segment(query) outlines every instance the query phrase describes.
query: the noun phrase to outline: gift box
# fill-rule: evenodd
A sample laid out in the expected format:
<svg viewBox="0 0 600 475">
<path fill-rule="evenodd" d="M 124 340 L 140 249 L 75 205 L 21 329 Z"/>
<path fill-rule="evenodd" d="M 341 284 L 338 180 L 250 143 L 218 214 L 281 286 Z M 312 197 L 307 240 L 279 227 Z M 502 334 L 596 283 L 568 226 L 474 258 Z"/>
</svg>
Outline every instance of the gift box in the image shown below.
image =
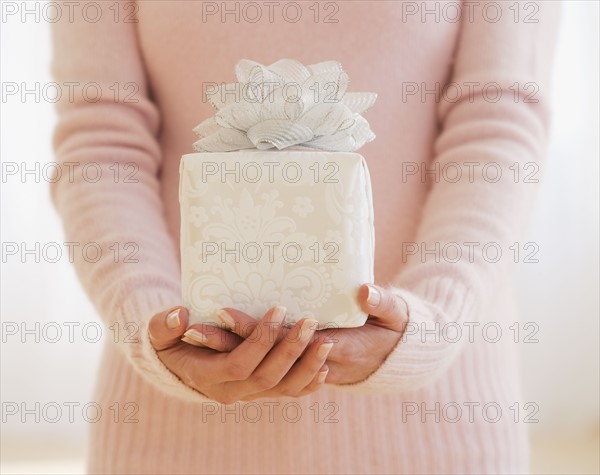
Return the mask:
<svg viewBox="0 0 600 475">
<path fill-rule="evenodd" d="M 293 60 L 281 60 L 268 67 L 243 59 L 236 68 L 238 83 L 214 88 L 208 96 L 219 112 L 203 122 L 194 130 L 200 137 L 193 147 L 200 152 L 183 155 L 180 167 L 181 253 L 183 302 L 190 312 L 190 323 L 222 324 L 215 314 L 223 307 L 237 308 L 258 319 L 271 307 L 281 305 L 287 308 L 286 324 L 308 317 L 318 320 L 319 328 L 362 326 L 368 316 L 358 306 L 357 293 L 361 284 L 373 281 L 374 241 L 374 221 L 369 173 L 364 157 L 353 151 L 374 138 L 367 122 L 360 114 L 374 102 L 376 95 L 369 93 L 346 93 L 347 77 L 338 63 L 328 62 L 306 67 Z M 335 94 L 329 93 L 330 102 L 324 101 L 331 84 L 336 86 Z M 295 86 L 296 95 L 290 98 L 291 85 Z"/>
</svg>

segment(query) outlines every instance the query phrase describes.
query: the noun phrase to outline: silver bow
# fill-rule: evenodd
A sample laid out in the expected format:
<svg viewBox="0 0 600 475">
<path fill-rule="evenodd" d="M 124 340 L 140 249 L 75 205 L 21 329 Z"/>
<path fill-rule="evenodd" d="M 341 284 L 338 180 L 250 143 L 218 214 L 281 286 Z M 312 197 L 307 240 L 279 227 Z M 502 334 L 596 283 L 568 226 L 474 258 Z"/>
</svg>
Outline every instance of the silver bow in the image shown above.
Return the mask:
<svg viewBox="0 0 600 475">
<path fill-rule="evenodd" d="M 346 93 L 349 80 L 339 62 L 331 61 L 305 66 L 296 60 L 282 59 L 267 67 L 251 60 L 241 60 L 236 66 L 237 83 L 220 85 L 207 92 L 208 101 L 218 110 L 215 116 L 204 121 L 192 130 L 200 137 L 193 145 L 195 151 L 220 152 L 252 148 L 263 150 L 275 148 L 280 150 L 292 146 L 298 146 L 333 151 L 348 152 L 355 151 L 375 138 L 366 119 L 360 115 L 373 105 L 377 97 L 376 93 Z"/>
</svg>

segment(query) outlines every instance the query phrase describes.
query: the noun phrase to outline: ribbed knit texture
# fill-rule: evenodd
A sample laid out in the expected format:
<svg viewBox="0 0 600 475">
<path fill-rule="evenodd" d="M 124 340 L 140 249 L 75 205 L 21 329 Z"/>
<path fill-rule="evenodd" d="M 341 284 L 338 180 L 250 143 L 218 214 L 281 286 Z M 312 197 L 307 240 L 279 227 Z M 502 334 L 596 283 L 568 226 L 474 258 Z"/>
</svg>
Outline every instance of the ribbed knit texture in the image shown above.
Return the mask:
<svg viewBox="0 0 600 475">
<path fill-rule="evenodd" d="M 55 146 L 58 162 L 96 163 L 102 170 L 102 178 L 94 184 L 77 172 L 72 180 L 62 179 L 52 185 L 52 198 L 63 219 L 67 241 L 101 244 L 103 252 L 97 263 L 78 258 L 75 264 L 81 282 L 107 325 L 118 324 L 128 338 L 106 346 L 96 392 L 97 401 L 103 405 L 135 403 L 139 409 L 133 423 L 107 417 L 92 425 L 88 468 L 95 473 L 511 473 L 527 471 L 526 423 L 518 383 L 517 348 L 507 327 L 517 320 L 509 282 L 512 256 L 510 246 L 521 240 L 536 186 L 522 181 L 525 164 L 543 160 L 548 114 L 548 80 L 558 13 L 557 2 L 537 2 L 536 23 L 525 23 L 526 8 L 516 22 L 508 3 L 503 3 L 500 22 L 485 21 L 485 2 L 478 2 L 472 18 L 465 9 L 462 22 L 435 21 L 434 14 L 403 17 L 402 2 L 338 2 L 337 23 L 315 22 L 309 3 L 302 3 L 303 18 L 295 23 L 283 20 L 280 12 L 270 24 L 266 5 L 260 22 L 201 16 L 204 2 L 156 2 L 139 2 L 138 23 L 125 23 L 126 4 L 118 22 L 106 3 L 100 21 L 69 20 L 68 15 L 53 25 L 53 72 L 58 82 L 98 83 L 103 97 L 94 103 L 77 94 L 59 101 Z M 376 230 L 376 283 L 390 286 L 409 306 L 409 330 L 378 370 L 362 382 L 329 386 L 303 399 L 282 398 L 222 407 L 183 384 L 161 364 L 147 337 L 147 323 L 154 313 L 180 303 L 178 176 L 179 157 L 191 150 L 192 128 L 215 112 L 201 95 L 204 83 L 232 82 L 235 62 L 244 57 L 268 64 L 285 56 L 308 64 L 335 58 L 350 74 L 352 91 L 378 91 L 379 102 L 366 114 L 378 139 L 361 150 L 368 163 L 373 184 Z M 429 167 L 463 164 L 463 175 L 458 181 L 406 175 L 406 164 Z M 429 253 L 405 256 L 403 242 L 429 249 L 455 243 L 464 254 L 455 264 Z M 449 81 L 463 85 L 460 100 L 446 101 L 420 93 L 443 88 Z M 483 340 L 480 329 L 487 322 L 497 322 L 505 332 L 498 343 Z M 498 243 L 505 257 L 495 264 L 483 258 L 481 248 L 488 242 Z M 497 184 L 485 179 L 480 170 L 487 164 L 498 164 L 505 175 Z M 490 402 L 503 411 L 497 423 L 482 418 L 482 407 Z M 457 343 L 440 333 L 440 328 L 462 324 L 463 338 Z M 502 91 L 502 98 L 492 103 L 496 86 L 482 96 L 482 85 L 493 83 Z M 466 324 L 478 323 L 475 342 L 468 341 Z M 402 96 L 408 82 L 420 87 L 416 95 Z M 134 262 L 126 262 L 128 243 L 134 243 Z M 528 103 L 528 82 L 539 89 Z M 467 172 L 470 161 L 479 163 L 472 178 Z M 472 260 L 467 259 L 470 243 L 478 243 Z M 521 172 L 518 184 L 512 179 L 515 163 Z M 517 423 L 510 406 L 521 405 Z M 132 162 L 138 170 L 126 181 Z M 114 245 L 122 250 L 115 259 Z M 456 406 L 463 414 L 455 420 Z"/>
</svg>

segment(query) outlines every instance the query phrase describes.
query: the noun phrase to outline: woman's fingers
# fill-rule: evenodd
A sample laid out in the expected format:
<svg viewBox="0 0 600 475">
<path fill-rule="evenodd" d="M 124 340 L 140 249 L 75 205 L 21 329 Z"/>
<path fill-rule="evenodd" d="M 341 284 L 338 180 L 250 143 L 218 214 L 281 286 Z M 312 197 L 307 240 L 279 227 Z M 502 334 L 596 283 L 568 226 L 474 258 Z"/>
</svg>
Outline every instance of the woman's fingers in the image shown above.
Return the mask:
<svg viewBox="0 0 600 475">
<path fill-rule="evenodd" d="M 322 387 L 326 380 L 329 372 L 329 368 L 327 364 L 324 364 L 313 378 L 311 382 L 295 396 L 298 397 L 303 396 L 314 392 L 318 390 Z"/>
<path fill-rule="evenodd" d="M 285 394 L 294 395 L 301 395 L 306 389 L 309 393 L 317 389 L 325 380 L 328 370 L 326 363 L 327 358 L 334 344 L 333 342 L 326 340 L 319 345 L 314 345 L 310 349 L 290 372 L 282 382 L 282 390 Z"/>
<path fill-rule="evenodd" d="M 325 363 L 313 377 L 309 384 L 294 394 L 286 394 L 277 387 L 266 391 L 245 396 L 240 399 L 244 401 L 252 401 L 263 398 L 268 398 L 285 396 L 300 397 L 310 394 L 317 391 L 322 387 L 326 380 L 329 372 L 329 367 Z"/>
<path fill-rule="evenodd" d="M 229 353 L 223 355 L 221 362 L 223 366 L 221 373 L 223 377 L 223 382 L 227 381 L 232 382 L 243 381 L 249 378 L 274 345 L 279 332 L 281 331 L 282 323 L 285 317 L 286 309 L 279 306 L 269 310 L 265 315 L 258 323 L 252 332 L 239 346 Z"/>
<path fill-rule="evenodd" d="M 217 314 L 217 316 L 222 323 L 230 330 L 244 339 L 248 338 L 252 333 L 258 324 L 258 320 L 243 312 L 232 308 L 223 308 Z"/>
<path fill-rule="evenodd" d="M 321 387 L 327 375 L 326 358 L 334 343 L 328 340 L 308 346 L 318 326 L 317 321 L 310 319 L 301 320 L 291 327 L 284 327 L 286 309 L 282 307 L 271 308 L 259 322 L 241 312 L 227 309 L 227 315 L 238 323 L 238 331 L 245 337 L 210 324 L 195 324 L 186 329 L 189 320 L 187 310 L 181 306 L 154 315 L 149 324 L 149 336 L 164 364 L 187 384 L 214 399 L 226 403 L 241 399 L 250 400 L 262 397 L 287 395 L 299 396 L 311 393 Z M 236 312 L 234 319 L 229 312 Z"/>
<path fill-rule="evenodd" d="M 251 400 L 264 397 L 290 396 L 295 397 L 302 396 L 313 392 L 319 389 L 325 381 L 329 370 L 328 366 L 326 363 L 327 357 L 334 343 L 328 340 L 318 343 L 313 343 L 293 366 L 278 384 L 272 388 L 258 393 L 252 394 L 244 398 L 244 400 Z"/>
<path fill-rule="evenodd" d="M 258 322 L 258 320 L 241 311 L 231 308 L 223 308 L 218 314 L 219 319 L 234 333 L 235 333 L 245 340 L 253 332 Z M 293 325 L 284 321 L 282 330 L 278 335 L 275 344 L 282 340 L 293 327 Z"/>
<path fill-rule="evenodd" d="M 358 299 L 363 310 L 372 316 L 370 323 L 397 331 L 403 331 L 408 319 L 408 308 L 406 302 L 399 296 L 389 289 L 371 284 L 365 284 L 360 287 Z"/>
<path fill-rule="evenodd" d="M 308 345 L 317 327 L 318 321 L 311 319 L 305 319 L 298 322 L 294 326 L 295 331 L 291 331 L 275 346 L 264 360 L 257 368 L 245 385 L 245 390 L 249 393 L 256 393 L 270 389 L 277 386 L 300 357 Z"/>
<path fill-rule="evenodd" d="M 155 350 L 160 351 L 164 350 L 178 343 L 188 324 L 188 311 L 183 307 L 175 307 L 155 315 L 149 320 L 148 331 L 150 340 Z"/>
<path fill-rule="evenodd" d="M 191 345 L 211 349 L 222 352 L 229 352 L 236 348 L 243 340 L 241 337 L 229 331 L 220 328 L 215 325 L 205 324 L 192 324 L 185 332 L 181 340 Z"/>
</svg>

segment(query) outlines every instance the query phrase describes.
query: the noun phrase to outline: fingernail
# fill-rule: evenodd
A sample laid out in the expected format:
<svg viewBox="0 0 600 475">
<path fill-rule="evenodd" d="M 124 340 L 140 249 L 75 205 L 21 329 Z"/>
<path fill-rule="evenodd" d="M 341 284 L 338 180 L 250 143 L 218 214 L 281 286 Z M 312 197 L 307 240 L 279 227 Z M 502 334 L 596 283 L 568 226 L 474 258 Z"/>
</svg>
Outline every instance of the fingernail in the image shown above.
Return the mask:
<svg viewBox="0 0 600 475">
<path fill-rule="evenodd" d="M 178 308 L 169 313 L 166 319 L 166 324 L 169 329 L 174 329 L 179 327 L 181 323 L 179 316 L 180 312 L 181 309 Z"/>
<path fill-rule="evenodd" d="M 321 345 L 317 351 L 317 357 L 320 359 L 325 359 L 328 355 L 332 348 L 334 344 L 333 342 L 329 343 L 326 343 Z"/>
<path fill-rule="evenodd" d="M 325 380 L 328 374 L 329 370 L 328 368 L 327 370 L 319 372 L 318 378 L 317 382 L 319 383 L 317 384 L 322 384 Z"/>
<path fill-rule="evenodd" d="M 301 328 L 301 340 L 304 341 L 308 340 L 311 336 L 314 330 L 318 329 L 317 328 L 318 323 L 316 320 L 312 319 L 307 319 L 303 321 Z"/>
<path fill-rule="evenodd" d="M 367 303 L 371 306 L 375 307 L 380 304 L 381 299 L 381 295 L 378 289 L 371 285 L 367 285 L 368 291 L 367 299 Z"/>
<path fill-rule="evenodd" d="M 283 320 L 284 317 L 287 311 L 287 308 L 283 306 L 276 306 L 273 311 L 272 318 L 273 320 L 278 321 Z"/>
<path fill-rule="evenodd" d="M 193 346 L 200 347 L 204 347 L 206 346 L 193 340 L 184 336 L 182 337 L 181 336 L 181 341 L 182 341 Z"/>
<path fill-rule="evenodd" d="M 224 309 L 220 309 L 217 313 L 217 317 L 227 328 L 232 329 L 235 327 L 235 321 L 231 315 L 226 311 Z"/>
<path fill-rule="evenodd" d="M 208 338 L 201 331 L 194 329 L 190 329 L 185 332 L 183 337 L 181 339 L 187 343 L 192 344 L 196 346 L 204 346 L 203 343 L 207 342 Z"/>
</svg>

